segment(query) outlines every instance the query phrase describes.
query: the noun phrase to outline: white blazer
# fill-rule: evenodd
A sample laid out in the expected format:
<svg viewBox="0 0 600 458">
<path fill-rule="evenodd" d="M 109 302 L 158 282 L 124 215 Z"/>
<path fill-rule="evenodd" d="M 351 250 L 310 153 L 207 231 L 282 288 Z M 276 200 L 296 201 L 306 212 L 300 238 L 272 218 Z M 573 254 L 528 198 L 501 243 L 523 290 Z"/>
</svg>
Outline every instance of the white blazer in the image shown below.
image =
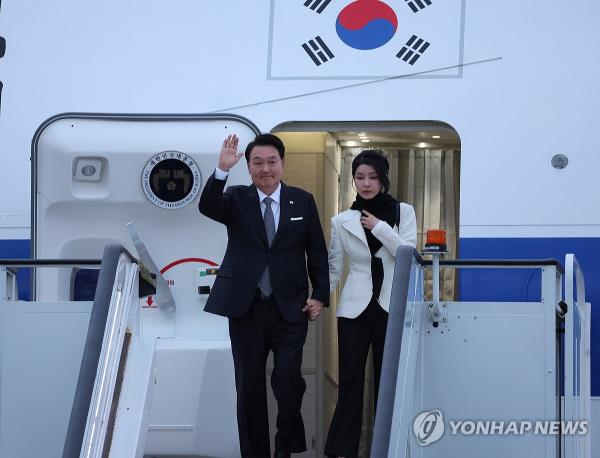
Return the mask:
<svg viewBox="0 0 600 458">
<path fill-rule="evenodd" d="M 330 290 L 333 291 L 342 276 L 345 255 L 349 257 L 349 272 L 338 304 L 336 313 L 337 317 L 356 318 L 368 305 L 372 296 L 371 255 L 364 230 L 360 222 L 360 211 L 349 209 L 332 218 L 332 231 L 329 252 L 329 264 Z M 382 259 L 384 273 L 384 277 L 379 298 L 379 303 L 384 310 L 389 311 L 389 307 L 397 247 L 403 245 L 416 246 L 416 219 L 413 207 L 405 203 L 400 203 L 400 224 L 398 230 L 389 226 L 385 221 L 379 221 L 372 230 L 372 234 L 384 245 L 374 255 Z"/>
</svg>

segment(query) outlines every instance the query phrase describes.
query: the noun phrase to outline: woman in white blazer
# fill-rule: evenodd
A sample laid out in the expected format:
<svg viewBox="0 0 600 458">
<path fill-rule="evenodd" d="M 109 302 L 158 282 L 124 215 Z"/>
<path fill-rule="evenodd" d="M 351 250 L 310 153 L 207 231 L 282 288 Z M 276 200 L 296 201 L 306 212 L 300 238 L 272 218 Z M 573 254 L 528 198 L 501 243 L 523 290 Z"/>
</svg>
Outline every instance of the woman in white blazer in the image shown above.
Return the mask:
<svg viewBox="0 0 600 458">
<path fill-rule="evenodd" d="M 388 194 L 390 184 L 388 176 L 389 164 L 383 153 L 375 150 L 365 150 L 355 157 L 352 164 L 353 181 L 357 192 L 357 197 L 351 208 L 333 217 L 329 259 L 330 291 L 335 288 L 342 275 L 345 256 L 349 262 L 349 272 L 337 307 L 338 327 L 339 379 L 338 400 L 326 443 L 325 452 L 328 457 L 357 457 L 361 433 L 365 368 L 369 347 L 373 347 L 375 406 L 377 400 L 396 251 L 400 245 L 416 246 L 416 219 L 413 207 L 404 203 L 400 203 Z"/>
</svg>

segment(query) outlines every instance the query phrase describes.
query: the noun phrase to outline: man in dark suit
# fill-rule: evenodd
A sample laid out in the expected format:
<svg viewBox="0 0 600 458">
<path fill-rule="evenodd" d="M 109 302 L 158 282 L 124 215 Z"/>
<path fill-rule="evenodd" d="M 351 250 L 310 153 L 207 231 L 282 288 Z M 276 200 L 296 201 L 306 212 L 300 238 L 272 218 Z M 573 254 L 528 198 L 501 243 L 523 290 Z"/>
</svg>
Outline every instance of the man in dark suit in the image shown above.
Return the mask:
<svg viewBox="0 0 600 458">
<path fill-rule="evenodd" d="M 209 312 L 228 317 L 237 391 L 237 420 L 242 457 L 263 458 L 271 457 L 266 394 L 266 360 L 270 350 L 275 354 L 271 383 L 278 405 L 277 430 L 275 437 L 275 457 L 284 458 L 306 450 L 305 433 L 300 409 L 306 385 L 301 374 L 302 352 L 308 329 L 308 319 L 315 321 L 329 298 L 327 249 L 313 196 L 305 191 L 282 183 L 285 149 L 281 140 L 272 134 L 261 134 L 246 147 L 245 156 L 253 184 L 249 186 L 231 186 L 223 193 L 229 170 L 237 163 L 243 154 L 237 152 L 238 138 L 231 134 L 223 143 L 217 168 L 204 187 L 199 204 L 200 213 L 225 225 L 228 233 L 228 243 L 224 258 L 205 308 Z M 311 281 L 312 293 L 310 298 L 307 271 Z"/>
</svg>

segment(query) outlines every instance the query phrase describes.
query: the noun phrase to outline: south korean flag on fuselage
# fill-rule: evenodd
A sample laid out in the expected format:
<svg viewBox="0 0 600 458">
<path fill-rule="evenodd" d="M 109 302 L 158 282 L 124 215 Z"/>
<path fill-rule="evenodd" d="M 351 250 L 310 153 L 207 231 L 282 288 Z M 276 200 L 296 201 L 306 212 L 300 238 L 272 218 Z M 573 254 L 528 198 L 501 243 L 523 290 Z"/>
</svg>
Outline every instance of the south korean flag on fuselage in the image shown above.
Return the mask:
<svg viewBox="0 0 600 458">
<path fill-rule="evenodd" d="M 271 0 L 270 49 L 268 75 L 270 79 L 367 79 L 405 75 L 417 77 L 455 77 L 461 75 L 463 0 Z"/>
</svg>

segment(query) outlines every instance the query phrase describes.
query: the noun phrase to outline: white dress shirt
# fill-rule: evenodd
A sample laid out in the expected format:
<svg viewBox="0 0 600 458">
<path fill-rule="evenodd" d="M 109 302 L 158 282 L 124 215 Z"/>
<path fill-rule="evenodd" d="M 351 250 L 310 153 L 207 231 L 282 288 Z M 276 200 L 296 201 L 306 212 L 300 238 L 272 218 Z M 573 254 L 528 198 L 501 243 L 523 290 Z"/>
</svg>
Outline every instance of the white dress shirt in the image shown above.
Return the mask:
<svg viewBox="0 0 600 458">
<path fill-rule="evenodd" d="M 280 216 L 280 201 L 281 183 L 279 183 L 275 191 L 269 196 L 272 200 L 271 204 L 271 208 L 273 213 L 275 225 L 275 232 L 277 232 Z M 264 200 L 268 196 L 257 188 L 258 193 L 260 202 L 261 212 L 264 219 L 264 214 L 266 209 L 266 205 Z"/>
</svg>

